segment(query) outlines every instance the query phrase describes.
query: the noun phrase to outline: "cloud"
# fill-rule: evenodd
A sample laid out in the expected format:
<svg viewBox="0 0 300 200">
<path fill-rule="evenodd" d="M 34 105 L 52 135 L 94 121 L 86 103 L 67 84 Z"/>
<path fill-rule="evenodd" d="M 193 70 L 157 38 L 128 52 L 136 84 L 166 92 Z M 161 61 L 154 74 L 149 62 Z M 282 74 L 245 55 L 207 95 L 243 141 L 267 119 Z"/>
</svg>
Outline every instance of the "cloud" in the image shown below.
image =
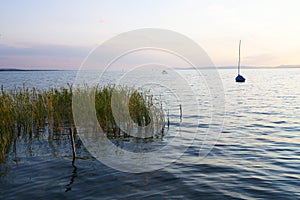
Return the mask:
<svg viewBox="0 0 300 200">
<path fill-rule="evenodd" d="M 244 57 L 242 58 L 244 65 L 255 66 L 259 65 L 260 66 L 272 66 L 277 65 L 274 63 L 282 63 L 282 60 L 279 55 L 268 53 L 261 53 L 263 54 L 258 54 Z"/>
<path fill-rule="evenodd" d="M 99 22 L 100 23 L 102 24 L 107 23 L 107 20 L 105 19 L 100 19 Z"/>
<path fill-rule="evenodd" d="M 27 69 L 77 69 L 81 63 L 88 54 L 91 48 L 74 46 L 58 45 L 17 45 L 12 46 L 0 44 L 0 67 L 9 67 Z"/>
<path fill-rule="evenodd" d="M 15 46 L 1 45 L 0 43 L 0 55 L 5 56 L 3 55 L 10 56 L 17 56 L 15 55 L 22 56 L 73 56 L 85 56 L 89 52 L 90 48 L 83 47 L 79 47 L 60 45 L 42 45 L 22 46 Z"/>
</svg>

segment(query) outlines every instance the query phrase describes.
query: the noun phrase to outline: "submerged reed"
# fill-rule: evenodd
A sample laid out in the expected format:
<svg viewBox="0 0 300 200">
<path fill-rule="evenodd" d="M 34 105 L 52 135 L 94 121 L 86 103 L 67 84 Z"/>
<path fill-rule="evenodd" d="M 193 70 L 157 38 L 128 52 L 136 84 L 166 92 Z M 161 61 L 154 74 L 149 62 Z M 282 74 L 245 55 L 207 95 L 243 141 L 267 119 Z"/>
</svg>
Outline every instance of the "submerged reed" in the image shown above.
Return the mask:
<svg viewBox="0 0 300 200">
<path fill-rule="evenodd" d="M 4 156 L 10 145 L 13 137 L 22 134 L 38 134 L 47 127 L 50 132 L 55 132 L 67 128 L 73 128 L 74 124 L 72 110 L 72 100 L 73 92 L 75 91 L 88 96 L 90 92 L 95 92 L 95 108 L 97 117 L 99 124 L 105 132 L 118 135 L 122 132 L 119 125 L 128 121 L 119 116 L 124 116 L 125 109 L 124 104 L 128 106 L 130 117 L 132 121 L 140 126 L 146 126 L 153 120 L 159 121 L 164 119 L 162 109 L 153 109 L 153 101 L 152 96 L 134 89 L 123 87 L 110 86 L 87 88 L 89 87 L 74 89 L 69 83 L 67 88 L 63 87 L 58 89 L 54 88 L 47 90 L 39 90 L 35 88 L 30 89 L 25 87 L 15 89 L 7 91 L 1 85 L 0 104 L 0 160 Z M 117 111 L 117 118 L 112 108 L 112 103 Z M 114 102 L 112 102 L 112 98 L 114 93 Z"/>
</svg>

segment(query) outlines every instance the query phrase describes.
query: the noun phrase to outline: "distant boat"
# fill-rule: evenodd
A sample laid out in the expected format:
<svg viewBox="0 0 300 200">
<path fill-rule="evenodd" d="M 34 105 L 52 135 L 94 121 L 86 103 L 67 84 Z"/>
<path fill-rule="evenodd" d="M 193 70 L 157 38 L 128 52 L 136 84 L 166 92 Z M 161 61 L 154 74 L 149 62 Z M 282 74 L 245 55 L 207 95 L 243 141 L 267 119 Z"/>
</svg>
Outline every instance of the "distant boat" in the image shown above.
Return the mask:
<svg viewBox="0 0 300 200">
<path fill-rule="evenodd" d="M 245 82 L 246 79 L 241 75 L 240 74 L 240 53 L 241 43 L 241 39 L 239 42 L 239 53 L 238 68 L 238 76 L 235 78 L 236 82 Z"/>
</svg>

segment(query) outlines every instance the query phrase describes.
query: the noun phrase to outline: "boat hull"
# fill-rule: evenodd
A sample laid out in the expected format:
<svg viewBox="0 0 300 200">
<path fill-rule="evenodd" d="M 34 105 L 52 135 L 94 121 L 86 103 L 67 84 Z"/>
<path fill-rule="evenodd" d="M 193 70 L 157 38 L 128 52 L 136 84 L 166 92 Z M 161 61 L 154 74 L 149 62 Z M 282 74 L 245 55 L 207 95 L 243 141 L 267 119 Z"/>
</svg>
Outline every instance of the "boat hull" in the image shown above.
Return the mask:
<svg viewBox="0 0 300 200">
<path fill-rule="evenodd" d="M 246 79 L 241 75 L 240 74 L 236 77 L 235 81 L 236 79 L 236 82 L 245 82 Z"/>
</svg>

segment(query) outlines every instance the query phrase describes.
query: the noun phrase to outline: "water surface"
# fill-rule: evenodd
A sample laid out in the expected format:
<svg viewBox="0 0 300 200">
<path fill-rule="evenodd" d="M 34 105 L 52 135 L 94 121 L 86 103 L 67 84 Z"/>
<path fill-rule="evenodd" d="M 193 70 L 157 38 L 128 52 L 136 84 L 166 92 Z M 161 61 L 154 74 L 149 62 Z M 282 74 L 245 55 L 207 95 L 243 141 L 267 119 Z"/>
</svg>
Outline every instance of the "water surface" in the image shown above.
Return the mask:
<svg viewBox="0 0 300 200">
<path fill-rule="evenodd" d="M 222 132 L 213 148 L 205 158 L 199 159 L 199 151 L 204 137 L 196 137 L 195 141 L 191 144 L 183 142 L 187 149 L 185 153 L 177 160 L 167 167 L 151 172 L 136 174 L 122 172 L 108 167 L 97 160 L 86 150 L 79 137 L 76 135 L 77 159 L 73 167 L 72 162 L 72 154 L 68 131 L 53 133 L 46 131 L 38 135 L 21 135 L 12 143 L 5 160 L 0 162 L 0 193 L 1 199 L 117 199 L 139 199 L 143 198 L 162 199 L 272 199 L 300 199 L 300 123 L 299 119 L 300 111 L 299 69 L 246 69 L 241 72 L 246 78 L 246 83 L 240 84 L 235 83 L 236 70 L 219 70 L 225 91 L 226 101 L 226 116 Z M 0 83 L 6 88 L 21 87 L 24 82 L 30 87 L 44 88 L 66 86 L 67 82 L 74 83 L 76 71 L 65 71 L 61 72 L 0 72 Z M 161 141 L 156 140 L 146 143 L 140 140 L 121 140 L 125 146 L 129 144 L 135 147 L 157 147 L 172 137 L 172 132 Z M 196 127 L 189 127 L 189 122 L 199 122 L 199 116 L 185 116 L 181 129 L 186 135 Z M 200 132 L 209 128 L 210 115 L 203 110 L 198 127 Z M 182 74 L 188 74 L 192 82 L 193 76 L 196 81 L 198 76 L 191 71 L 186 71 Z M 200 95 L 198 100 L 205 105 L 207 99 Z M 173 127 L 177 125 L 178 115 L 173 117 Z M 175 143 L 172 147 L 174 149 L 180 145 Z M 169 160 L 173 158 L 171 151 Z M 197 89 L 197 80 L 194 87 Z"/>
</svg>

